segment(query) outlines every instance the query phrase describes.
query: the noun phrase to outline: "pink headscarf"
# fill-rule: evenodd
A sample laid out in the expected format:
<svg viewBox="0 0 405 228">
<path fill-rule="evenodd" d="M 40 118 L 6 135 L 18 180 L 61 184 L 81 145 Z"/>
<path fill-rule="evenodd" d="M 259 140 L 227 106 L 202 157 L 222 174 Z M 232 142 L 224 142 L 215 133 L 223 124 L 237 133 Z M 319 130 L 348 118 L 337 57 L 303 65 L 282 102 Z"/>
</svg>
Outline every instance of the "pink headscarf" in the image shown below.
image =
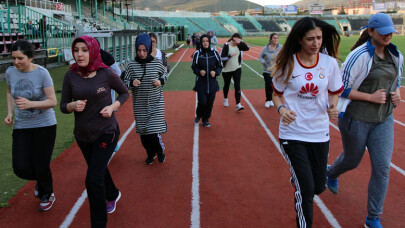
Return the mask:
<svg viewBox="0 0 405 228">
<path fill-rule="evenodd" d="M 77 38 L 72 42 L 72 52 L 74 52 L 74 48 L 76 43 L 80 42 L 84 42 L 88 46 L 89 52 L 89 62 L 87 66 L 85 67 L 79 67 L 77 63 L 71 64 L 70 69 L 79 75 L 83 77 L 87 76 L 92 72 L 96 71 L 103 68 L 108 68 L 108 66 L 103 63 L 101 58 L 100 51 L 100 47 L 96 39 L 90 36 L 81 36 Z"/>
</svg>

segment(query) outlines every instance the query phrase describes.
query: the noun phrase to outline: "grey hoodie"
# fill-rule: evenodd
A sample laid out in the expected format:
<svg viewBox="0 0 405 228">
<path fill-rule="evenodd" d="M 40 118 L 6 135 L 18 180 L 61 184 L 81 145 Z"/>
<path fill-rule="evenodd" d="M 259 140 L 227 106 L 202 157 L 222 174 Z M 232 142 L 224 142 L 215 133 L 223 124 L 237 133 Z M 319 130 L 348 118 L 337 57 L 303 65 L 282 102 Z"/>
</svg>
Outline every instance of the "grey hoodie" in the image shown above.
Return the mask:
<svg viewBox="0 0 405 228">
<path fill-rule="evenodd" d="M 262 50 L 260 54 L 260 61 L 263 65 L 263 73 L 269 73 L 271 74 L 272 72 L 268 70 L 268 68 L 274 65 L 278 54 L 282 47 L 281 43 L 280 45 L 279 43 L 274 51 L 271 51 L 269 47 L 270 43 L 268 43 Z"/>
</svg>

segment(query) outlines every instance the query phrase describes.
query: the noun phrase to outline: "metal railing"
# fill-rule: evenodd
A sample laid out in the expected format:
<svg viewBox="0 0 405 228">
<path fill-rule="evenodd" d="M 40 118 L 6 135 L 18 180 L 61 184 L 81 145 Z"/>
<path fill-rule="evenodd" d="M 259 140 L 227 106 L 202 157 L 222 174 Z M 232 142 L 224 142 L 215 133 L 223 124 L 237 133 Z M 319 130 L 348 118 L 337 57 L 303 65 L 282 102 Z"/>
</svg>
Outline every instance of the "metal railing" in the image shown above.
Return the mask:
<svg viewBox="0 0 405 228">
<path fill-rule="evenodd" d="M 87 35 L 97 38 L 99 40 L 101 48 L 110 53 L 114 57 L 116 61 L 119 65 L 127 63 L 134 60 L 136 55 L 135 50 L 135 42 L 137 35 L 146 32 L 145 30 L 112 30 L 108 31 L 104 30 L 103 31 L 87 32 L 82 34 Z M 162 50 L 167 50 L 174 46 L 176 42 L 176 35 L 172 33 L 155 33 L 158 38 L 158 48 Z"/>
<path fill-rule="evenodd" d="M 30 41 L 34 45 L 37 50 L 46 50 L 49 56 L 54 57 L 58 57 L 58 63 L 63 55 L 63 50 L 66 48 L 70 48 L 74 35 L 74 31 L 73 26 L 54 18 L 45 15 L 22 5 L 14 6 L 9 5 L 8 9 L 0 10 L 0 21 L 2 24 L 1 31 L 7 42 L 8 37 L 11 37 L 11 42 L 8 42 L 9 47 L 6 48 L 9 49 L 15 40 L 23 38 Z"/>
</svg>

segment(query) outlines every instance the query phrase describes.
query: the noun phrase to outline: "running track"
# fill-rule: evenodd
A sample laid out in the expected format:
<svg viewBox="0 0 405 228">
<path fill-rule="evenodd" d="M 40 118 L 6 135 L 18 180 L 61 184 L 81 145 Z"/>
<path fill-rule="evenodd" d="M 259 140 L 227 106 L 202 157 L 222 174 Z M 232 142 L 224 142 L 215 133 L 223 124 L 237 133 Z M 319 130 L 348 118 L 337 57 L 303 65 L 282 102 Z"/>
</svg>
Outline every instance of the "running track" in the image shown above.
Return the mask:
<svg viewBox="0 0 405 228">
<path fill-rule="evenodd" d="M 244 111 L 236 112 L 232 105 L 227 108 L 222 106 L 222 93 L 217 93 L 217 99 L 214 105 L 211 128 L 204 128 L 193 124 L 196 97 L 194 92 L 165 92 L 168 133 L 163 135 L 166 148 L 167 160 L 164 164 L 156 163 L 151 166 L 143 165 L 146 154 L 141 145 L 139 137 L 131 128 L 133 121 L 131 99 L 117 113 L 121 130 L 122 146 L 110 163 L 109 167 L 117 186 L 123 194 L 115 212 L 109 215 L 108 227 L 295 227 L 295 219 L 293 190 L 289 183 L 289 172 L 287 164 L 278 149 L 278 125 L 279 117 L 274 107 L 269 109 L 264 108 L 264 90 L 243 90 Z M 90 227 L 89 207 L 84 190 L 84 184 L 86 165 L 76 142 L 51 163 L 54 179 L 54 188 L 57 200 L 54 206 L 49 212 L 43 213 L 36 212 L 39 201 L 32 196 L 33 182 L 28 183 L 9 201 L 10 207 L 0 209 L 0 227 Z M 362 227 L 366 213 L 367 184 L 370 174 L 370 162 L 367 152 L 358 168 L 340 177 L 340 191 L 338 195 L 334 195 L 327 190 L 314 200 L 314 227 Z M 402 103 L 395 111 L 395 142 L 389 188 L 385 204 L 382 224 L 386 227 L 403 227 L 405 220 L 402 211 L 405 207 L 403 192 L 405 188 L 405 152 L 403 138 L 405 134 L 405 104 Z M 331 121 L 331 141 L 329 162 L 333 162 L 342 150 L 339 132 L 335 127 L 337 122 Z M 191 61 L 192 50 L 181 49 L 171 57 L 172 73 L 171 77 L 175 77 L 175 65 L 177 61 Z M 251 47 L 250 52 L 245 52 L 244 60 L 256 59 L 262 47 Z M 245 61 L 243 71 L 256 70 L 247 68 L 249 61 Z M 234 104 L 233 96 L 230 96 L 230 104 Z M 405 88 L 401 88 L 401 94 L 405 95 Z M 124 141 L 123 134 L 128 133 Z M 262 71 L 257 71 L 258 78 Z"/>
</svg>

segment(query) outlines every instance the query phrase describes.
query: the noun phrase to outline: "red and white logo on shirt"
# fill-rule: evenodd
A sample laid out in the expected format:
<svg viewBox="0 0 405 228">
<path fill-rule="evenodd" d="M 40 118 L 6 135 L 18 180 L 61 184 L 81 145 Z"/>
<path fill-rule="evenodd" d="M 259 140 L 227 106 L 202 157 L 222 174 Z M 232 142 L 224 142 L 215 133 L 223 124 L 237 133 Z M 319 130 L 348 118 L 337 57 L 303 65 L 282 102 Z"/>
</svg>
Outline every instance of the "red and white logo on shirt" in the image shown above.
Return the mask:
<svg viewBox="0 0 405 228">
<path fill-rule="evenodd" d="M 305 94 L 309 93 L 313 96 L 316 96 L 319 92 L 318 86 L 313 83 L 306 83 L 306 85 L 301 87 L 300 94 Z"/>
<path fill-rule="evenodd" d="M 312 73 L 308 72 L 305 74 L 305 79 L 309 81 L 310 81 L 314 78 L 313 77 Z"/>
</svg>

